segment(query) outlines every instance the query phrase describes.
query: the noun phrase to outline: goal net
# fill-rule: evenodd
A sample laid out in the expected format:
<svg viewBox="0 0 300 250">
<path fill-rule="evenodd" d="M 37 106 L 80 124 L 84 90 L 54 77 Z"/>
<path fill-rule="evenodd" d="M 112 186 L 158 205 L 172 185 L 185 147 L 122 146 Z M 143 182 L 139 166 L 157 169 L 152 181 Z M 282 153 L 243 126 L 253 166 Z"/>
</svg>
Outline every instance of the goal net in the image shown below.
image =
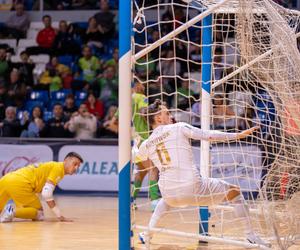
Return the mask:
<svg viewBox="0 0 300 250">
<path fill-rule="evenodd" d="M 259 130 L 245 139 L 221 143 L 210 143 L 208 152 L 209 160 L 207 166 L 201 165 L 203 154 L 200 141 L 192 141 L 195 162 L 202 174 L 204 166 L 210 177 L 220 178 L 230 183 L 240 186 L 246 201 L 250 208 L 251 225 L 259 236 L 272 244 L 271 249 L 287 249 L 296 245 L 299 240 L 300 228 L 300 71 L 300 59 L 298 38 L 300 34 L 300 12 L 286 9 L 269 0 L 211 0 L 161 1 L 135 0 L 133 4 L 133 33 L 132 50 L 134 83 L 141 83 L 145 88 L 144 93 L 150 104 L 157 98 L 165 101 L 177 122 L 182 121 L 198 127 L 207 126 L 211 129 L 229 132 L 237 132 L 259 125 Z M 252 247 L 246 241 L 242 223 L 234 215 L 232 205 L 225 203 L 209 207 L 209 220 L 199 222 L 199 210 L 206 208 L 190 207 L 170 210 L 162 220 L 148 248 L 155 249 L 177 247 L 187 248 L 196 244 L 201 240 L 209 242 L 209 249 L 225 244 L 238 247 Z M 134 246 L 139 250 L 137 232 L 146 229 L 151 215 L 151 199 L 137 196 L 136 207 L 132 209 L 132 226 L 134 230 Z M 204 236 L 200 232 L 205 222 L 208 222 L 208 235 Z M 145 181 L 141 190 L 148 191 L 150 182 Z M 132 181 L 135 174 L 146 169 L 135 168 L 132 174 Z M 211 18 L 212 22 L 205 22 L 206 18 Z M 225 249 L 235 249 L 233 246 Z"/>
</svg>

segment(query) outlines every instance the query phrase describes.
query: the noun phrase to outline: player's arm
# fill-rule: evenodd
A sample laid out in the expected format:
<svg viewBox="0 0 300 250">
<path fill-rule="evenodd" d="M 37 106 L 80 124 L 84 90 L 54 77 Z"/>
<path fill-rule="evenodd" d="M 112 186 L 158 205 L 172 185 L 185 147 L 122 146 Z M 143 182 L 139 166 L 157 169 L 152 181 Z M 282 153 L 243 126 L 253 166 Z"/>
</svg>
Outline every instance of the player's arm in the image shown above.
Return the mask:
<svg viewBox="0 0 300 250">
<path fill-rule="evenodd" d="M 49 180 L 45 183 L 41 194 L 43 198 L 46 202 L 49 207 L 56 216 L 60 221 L 64 221 L 69 222 L 73 220 L 70 220 L 61 215 L 61 211 L 60 210 L 57 206 L 55 201 L 53 197 L 53 194 L 55 187 L 54 183 Z"/>
<path fill-rule="evenodd" d="M 219 141 L 224 141 L 240 139 L 244 138 L 250 135 L 256 130 L 259 128 L 257 127 L 253 127 L 249 129 L 243 131 L 239 133 L 230 133 L 214 130 L 203 130 L 192 126 L 188 124 L 183 124 L 182 127 L 183 133 L 188 137 L 197 140 Z"/>
<path fill-rule="evenodd" d="M 136 159 L 134 160 L 144 161 L 148 160 L 148 150 L 146 146 L 146 144 L 147 140 L 145 140 L 138 149 L 138 150 L 135 156 Z"/>
</svg>

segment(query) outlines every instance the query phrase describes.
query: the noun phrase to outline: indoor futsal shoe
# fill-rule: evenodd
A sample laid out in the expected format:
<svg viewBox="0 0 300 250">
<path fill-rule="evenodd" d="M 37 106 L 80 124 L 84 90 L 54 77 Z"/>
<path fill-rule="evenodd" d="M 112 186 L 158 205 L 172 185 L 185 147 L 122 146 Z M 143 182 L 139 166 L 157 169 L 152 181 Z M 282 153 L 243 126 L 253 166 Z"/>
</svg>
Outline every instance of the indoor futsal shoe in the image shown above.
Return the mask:
<svg viewBox="0 0 300 250">
<path fill-rule="evenodd" d="M 1 223 L 10 222 L 12 221 L 15 215 L 15 209 L 16 211 L 15 204 L 13 202 L 9 202 L 5 207 L 2 212 L 0 216 L 0 221 Z"/>
<path fill-rule="evenodd" d="M 146 244 L 150 241 L 151 237 L 150 237 L 148 232 L 142 232 L 140 233 L 139 234 L 139 239 L 142 244 Z"/>
<path fill-rule="evenodd" d="M 261 239 L 260 237 L 253 233 L 249 233 L 251 234 L 247 234 L 247 241 L 251 243 L 251 244 L 255 244 L 267 247 L 271 247 L 271 244 Z"/>
</svg>

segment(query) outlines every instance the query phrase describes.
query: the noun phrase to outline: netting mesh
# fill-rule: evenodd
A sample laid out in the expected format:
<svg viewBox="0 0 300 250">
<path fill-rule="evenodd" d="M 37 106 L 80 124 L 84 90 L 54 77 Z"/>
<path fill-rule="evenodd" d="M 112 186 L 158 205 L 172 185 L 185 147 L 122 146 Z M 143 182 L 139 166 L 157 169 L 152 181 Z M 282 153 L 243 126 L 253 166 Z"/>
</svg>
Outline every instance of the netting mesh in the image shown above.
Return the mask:
<svg viewBox="0 0 300 250">
<path fill-rule="evenodd" d="M 213 32 L 211 90 L 211 129 L 236 132 L 258 125 L 261 129 L 246 139 L 228 143 L 211 143 L 210 175 L 240 186 L 251 207 L 251 221 L 257 233 L 272 242 L 272 249 L 286 249 L 293 244 L 300 233 L 300 213 L 298 209 L 300 204 L 300 143 L 300 57 L 298 45 L 300 13 L 283 8 L 269 0 L 242 0 L 238 1 L 228 1 L 213 12 L 213 23 L 211 27 Z M 157 1 L 136 0 L 133 5 L 134 21 L 133 56 L 144 49 L 158 42 L 159 46 L 136 61 L 133 66 L 134 81 L 145 85 L 145 94 L 150 103 L 158 98 L 167 102 L 176 120 L 185 122 L 200 127 L 201 123 L 201 81 L 203 24 L 200 20 L 175 36 L 161 43 L 161 39 L 196 16 L 210 9 L 223 1 L 196 0 L 192 1 Z M 242 239 L 241 227 L 228 205 L 211 207 L 210 235 Z M 190 208 L 172 211 L 165 220 L 164 227 L 187 232 L 195 232 L 198 227 L 198 208 Z M 142 208 L 149 201 L 141 200 L 139 209 L 134 212 L 134 223 L 147 225 L 149 213 Z M 200 144 L 192 141 L 196 161 L 199 165 Z M 172 243 L 175 239 L 169 236 L 161 239 L 161 243 Z"/>
</svg>

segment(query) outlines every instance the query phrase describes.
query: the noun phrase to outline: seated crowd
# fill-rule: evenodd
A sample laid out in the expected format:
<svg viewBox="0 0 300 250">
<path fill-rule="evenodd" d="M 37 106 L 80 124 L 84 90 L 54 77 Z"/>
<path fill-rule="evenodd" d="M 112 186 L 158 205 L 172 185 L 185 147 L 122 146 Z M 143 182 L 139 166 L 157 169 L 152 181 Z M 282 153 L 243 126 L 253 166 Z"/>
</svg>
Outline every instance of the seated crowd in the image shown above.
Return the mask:
<svg viewBox="0 0 300 250">
<path fill-rule="evenodd" d="M 60 20 L 58 30 L 52 27 L 51 16 L 45 15 L 42 20 L 45 27 L 37 33 L 36 41 L 38 45 L 28 47 L 19 53 L 19 61 L 12 60 L 12 54 L 18 55 L 9 44 L 2 44 L 0 38 L 0 137 L 57 137 L 85 139 L 100 137 L 117 137 L 116 133 L 109 130 L 105 124 L 112 118 L 117 109 L 118 95 L 118 49 L 114 47 L 117 42 L 114 20 L 114 15 L 109 8 L 109 1 L 101 0 L 100 5 L 101 10 L 88 20 L 87 27 L 80 27 L 73 23 L 69 24 L 64 20 Z M 26 31 L 30 25 L 29 17 L 24 10 L 24 5 L 18 1 L 15 5 L 15 11 L 8 20 L 0 32 L 1 38 L 14 38 L 18 40 L 26 37 Z M 37 70 L 36 63 L 32 60 L 32 56 L 48 54 L 49 61 L 42 70 Z"/>
</svg>

